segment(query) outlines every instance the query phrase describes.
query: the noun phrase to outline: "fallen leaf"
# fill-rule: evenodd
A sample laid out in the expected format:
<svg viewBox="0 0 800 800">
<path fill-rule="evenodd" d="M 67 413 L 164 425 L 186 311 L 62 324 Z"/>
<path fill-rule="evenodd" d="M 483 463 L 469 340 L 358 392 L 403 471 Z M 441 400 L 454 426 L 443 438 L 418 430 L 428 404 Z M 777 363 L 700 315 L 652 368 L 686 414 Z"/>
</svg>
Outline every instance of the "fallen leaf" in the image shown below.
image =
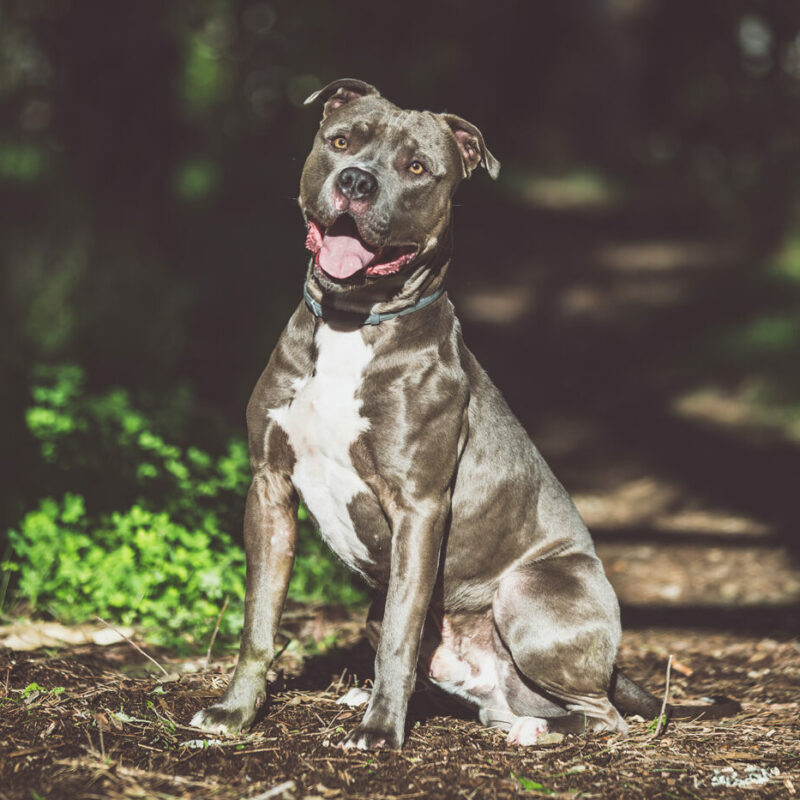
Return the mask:
<svg viewBox="0 0 800 800">
<path fill-rule="evenodd" d="M 97 726 L 101 731 L 105 731 L 110 730 L 110 727 L 108 718 L 103 712 L 98 712 L 92 715 L 95 722 Z"/>
</svg>

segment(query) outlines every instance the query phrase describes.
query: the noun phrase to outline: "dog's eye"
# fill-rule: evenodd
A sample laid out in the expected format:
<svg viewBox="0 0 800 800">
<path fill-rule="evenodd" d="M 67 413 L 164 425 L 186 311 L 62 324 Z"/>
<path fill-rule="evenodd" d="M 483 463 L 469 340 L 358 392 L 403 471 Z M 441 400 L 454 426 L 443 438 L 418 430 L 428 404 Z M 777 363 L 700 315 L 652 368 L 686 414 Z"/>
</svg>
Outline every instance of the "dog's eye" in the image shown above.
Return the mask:
<svg viewBox="0 0 800 800">
<path fill-rule="evenodd" d="M 425 168 L 423 164 L 416 160 L 412 161 L 408 168 L 411 173 L 415 175 L 420 175 L 425 172 Z"/>
<path fill-rule="evenodd" d="M 348 145 L 347 139 L 343 136 L 335 136 L 331 141 L 333 148 L 337 150 L 345 150 Z"/>
</svg>

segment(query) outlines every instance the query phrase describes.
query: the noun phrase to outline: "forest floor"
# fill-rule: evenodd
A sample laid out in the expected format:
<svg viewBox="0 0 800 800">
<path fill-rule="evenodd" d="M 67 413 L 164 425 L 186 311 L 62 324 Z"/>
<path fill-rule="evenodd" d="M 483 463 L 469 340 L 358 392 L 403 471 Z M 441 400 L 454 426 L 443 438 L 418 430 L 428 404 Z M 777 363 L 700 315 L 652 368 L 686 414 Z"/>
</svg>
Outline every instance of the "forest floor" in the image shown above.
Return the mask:
<svg viewBox="0 0 800 800">
<path fill-rule="evenodd" d="M 533 748 L 508 744 L 503 733 L 483 728 L 467 713 L 437 707 L 423 690 L 412 698 L 406 743 L 402 751 L 346 752 L 336 747 L 362 714 L 335 702 L 351 684 L 368 682 L 372 674 L 371 653 L 361 634 L 361 622 L 352 614 L 293 609 L 286 622 L 298 642 L 336 638 L 336 648 L 311 656 L 289 647 L 276 666 L 267 713 L 247 737 L 219 738 L 187 727 L 194 712 L 214 699 L 226 683 L 234 657 L 213 662 L 208 671 L 196 660 L 180 660 L 150 648 L 167 676 L 125 642 L 109 646 L 77 645 L 64 650 L 0 651 L 0 799 L 105 798 L 296 798 L 504 798 L 521 796 L 641 798 L 705 798 L 792 797 L 800 790 L 800 748 L 797 735 L 800 711 L 800 644 L 791 638 L 680 629 L 642 629 L 625 632 L 619 664 L 654 692 L 663 694 L 668 654 L 673 654 L 669 700 L 678 703 L 723 693 L 740 700 L 743 712 L 723 720 L 671 723 L 656 737 L 652 720 L 630 718 L 631 735 L 568 736 Z"/>
</svg>

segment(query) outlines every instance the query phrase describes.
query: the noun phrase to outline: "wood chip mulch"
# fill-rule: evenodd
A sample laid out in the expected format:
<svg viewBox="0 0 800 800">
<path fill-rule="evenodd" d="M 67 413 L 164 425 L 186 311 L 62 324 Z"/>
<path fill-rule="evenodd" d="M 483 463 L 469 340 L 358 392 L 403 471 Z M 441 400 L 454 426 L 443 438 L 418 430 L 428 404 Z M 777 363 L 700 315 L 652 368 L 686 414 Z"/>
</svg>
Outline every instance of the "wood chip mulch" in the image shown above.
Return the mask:
<svg viewBox="0 0 800 800">
<path fill-rule="evenodd" d="M 336 746 L 362 715 L 335 702 L 349 684 L 371 675 L 371 655 L 365 642 L 355 635 L 340 649 L 312 657 L 281 660 L 266 714 L 248 736 L 221 740 L 186 726 L 195 711 L 213 699 L 225 684 L 233 658 L 213 663 L 211 671 L 189 671 L 200 665 L 154 652 L 170 674 L 167 679 L 127 645 L 75 647 L 69 650 L 22 652 L 0 649 L 0 799 L 79 798 L 204 798 L 264 800 L 444 798 L 578 797 L 583 798 L 729 798 L 794 797 L 800 790 L 800 643 L 787 636 L 772 638 L 678 630 L 643 630 L 626 633 L 619 663 L 656 693 L 663 692 L 667 657 L 673 653 L 670 700 L 679 702 L 722 693 L 740 699 L 744 712 L 727 720 L 671 724 L 656 738 L 651 720 L 632 719 L 630 736 L 567 737 L 540 747 L 508 746 L 503 734 L 483 728 L 466 713 L 437 707 L 423 691 L 412 700 L 408 738 L 402 752 L 344 752 Z"/>
</svg>

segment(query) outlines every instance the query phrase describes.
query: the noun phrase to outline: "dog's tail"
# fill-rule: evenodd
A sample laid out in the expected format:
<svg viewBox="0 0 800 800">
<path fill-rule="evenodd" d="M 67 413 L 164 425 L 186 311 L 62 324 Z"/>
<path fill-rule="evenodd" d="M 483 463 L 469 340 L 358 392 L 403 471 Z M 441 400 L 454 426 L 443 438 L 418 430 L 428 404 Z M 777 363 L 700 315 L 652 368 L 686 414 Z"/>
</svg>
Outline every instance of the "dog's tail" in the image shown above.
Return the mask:
<svg viewBox="0 0 800 800">
<path fill-rule="evenodd" d="M 639 714 L 646 719 L 656 719 L 661 712 L 662 701 L 634 681 L 616 667 L 612 676 L 610 695 L 611 701 L 623 715 Z M 731 716 L 741 711 L 741 705 L 736 701 L 724 696 L 713 696 L 710 703 L 691 705 L 676 705 L 668 704 L 665 712 L 668 719 L 715 719 Z"/>
</svg>

